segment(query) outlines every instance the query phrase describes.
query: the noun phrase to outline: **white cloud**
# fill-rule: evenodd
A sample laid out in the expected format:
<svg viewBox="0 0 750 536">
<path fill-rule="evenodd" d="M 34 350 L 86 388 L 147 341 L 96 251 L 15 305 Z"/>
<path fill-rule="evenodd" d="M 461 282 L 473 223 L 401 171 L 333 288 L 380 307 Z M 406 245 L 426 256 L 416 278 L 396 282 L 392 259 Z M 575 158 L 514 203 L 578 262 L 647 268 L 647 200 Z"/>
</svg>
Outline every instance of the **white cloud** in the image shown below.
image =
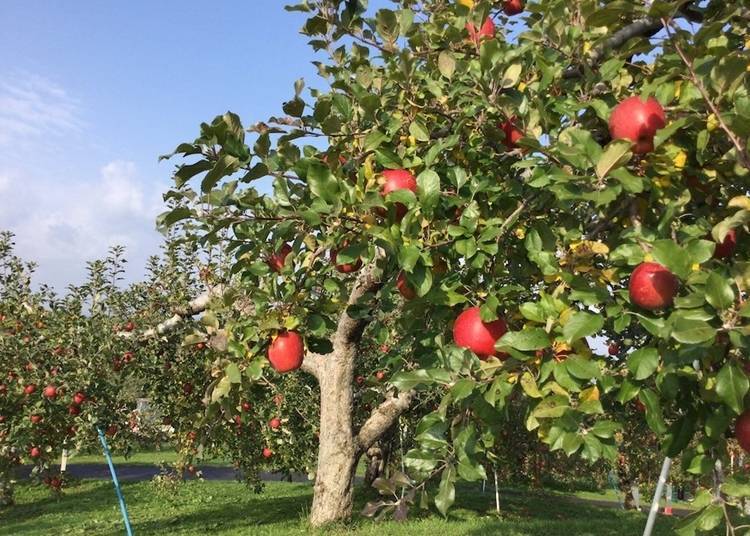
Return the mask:
<svg viewBox="0 0 750 536">
<path fill-rule="evenodd" d="M 146 182 L 133 162 L 117 160 L 102 166 L 97 177 L 74 177 L 33 175 L 26 171 L 16 170 L 0 174 L 0 189 L 5 185 L 3 196 L 3 209 L 0 213 L 0 229 L 8 229 L 15 233 L 18 254 L 27 260 L 33 260 L 39 263 L 37 282 L 49 283 L 62 291 L 67 284 L 82 282 L 86 261 L 105 256 L 112 245 L 124 245 L 127 249 L 128 279 L 141 278 L 146 257 L 157 252 L 162 239 L 155 229 L 155 218 L 163 209 L 161 190 L 166 186 L 155 181 Z"/>
<path fill-rule="evenodd" d="M 60 86 L 45 78 L 27 73 L 13 73 L 4 75 L 0 80 L 0 146 L 13 144 L 14 146 L 23 145 L 33 140 L 38 140 L 43 137 L 58 136 L 80 131 L 83 126 L 80 111 L 79 103 Z"/>
</svg>

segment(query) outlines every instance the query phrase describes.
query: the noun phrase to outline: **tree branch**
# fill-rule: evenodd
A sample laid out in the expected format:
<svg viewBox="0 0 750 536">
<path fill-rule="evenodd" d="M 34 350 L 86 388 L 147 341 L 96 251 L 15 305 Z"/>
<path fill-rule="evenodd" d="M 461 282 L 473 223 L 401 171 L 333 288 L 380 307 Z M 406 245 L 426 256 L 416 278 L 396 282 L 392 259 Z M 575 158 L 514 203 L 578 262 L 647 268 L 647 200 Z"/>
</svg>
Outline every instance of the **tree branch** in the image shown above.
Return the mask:
<svg viewBox="0 0 750 536">
<path fill-rule="evenodd" d="M 140 340 L 144 340 L 169 333 L 178 327 L 185 319 L 204 312 L 213 298 L 223 296 L 226 288 L 222 285 L 217 285 L 191 301 L 181 310 L 176 313 L 170 318 L 160 323 L 156 326 L 139 333 L 137 332 L 119 332 L 117 335 L 123 338 L 134 338 Z"/>
<path fill-rule="evenodd" d="M 708 107 L 717 119 L 721 128 L 726 134 L 737 152 L 737 156 L 741 165 L 750 171 L 750 158 L 743 140 L 726 124 L 717 105 L 713 101 L 701 79 L 696 72 L 693 63 L 687 56 L 678 43 L 674 33 L 670 27 L 669 21 L 662 19 L 663 26 L 672 45 L 686 67 L 688 71 L 690 80 L 697 87 Z"/>
<path fill-rule="evenodd" d="M 317 379 L 320 379 L 320 373 L 325 356 L 308 350 L 305 354 L 301 368 L 305 372 L 311 375 Z"/>
<path fill-rule="evenodd" d="M 407 392 L 402 392 L 397 395 L 392 394 L 372 412 L 371 416 L 364 423 L 356 436 L 356 448 L 361 452 L 365 451 L 385 433 L 385 431 L 410 407 L 416 391 L 412 390 Z"/>
<path fill-rule="evenodd" d="M 358 343 L 366 326 L 369 322 L 370 318 L 352 318 L 348 313 L 348 307 L 355 305 L 367 294 L 376 292 L 383 286 L 383 273 L 377 266 L 377 261 L 383 254 L 379 251 L 374 260 L 366 265 L 358 274 L 347 303 L 347 308 L 342 312 L 338 322 L 337 329 L 333 340 L 334 352 L 346 348 L 350 348 Z"/>
</svg>

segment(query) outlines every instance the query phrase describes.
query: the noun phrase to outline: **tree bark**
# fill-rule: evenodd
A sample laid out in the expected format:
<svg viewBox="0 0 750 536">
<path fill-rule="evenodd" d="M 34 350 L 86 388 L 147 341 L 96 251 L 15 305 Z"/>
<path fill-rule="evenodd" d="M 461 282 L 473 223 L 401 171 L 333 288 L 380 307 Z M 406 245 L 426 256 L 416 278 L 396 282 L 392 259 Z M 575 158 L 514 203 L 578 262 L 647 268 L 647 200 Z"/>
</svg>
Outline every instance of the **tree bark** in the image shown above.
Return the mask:
<svg viewBox="0 0 750 536">
<path fill-rule="evenodd" d="M 352 514 L 353 501 L 354 477 L 360 454 L 355 443 L 352 424 L 352 378 L 353 360 L 333 354 L 328 356 L 329 361 L 325 365 L 319 377 L 321 397 L 320 414 L 320 438 L 317 469 L 310 521 L 313 526 L 320 526 L 348 519 Z"/>
</svg>

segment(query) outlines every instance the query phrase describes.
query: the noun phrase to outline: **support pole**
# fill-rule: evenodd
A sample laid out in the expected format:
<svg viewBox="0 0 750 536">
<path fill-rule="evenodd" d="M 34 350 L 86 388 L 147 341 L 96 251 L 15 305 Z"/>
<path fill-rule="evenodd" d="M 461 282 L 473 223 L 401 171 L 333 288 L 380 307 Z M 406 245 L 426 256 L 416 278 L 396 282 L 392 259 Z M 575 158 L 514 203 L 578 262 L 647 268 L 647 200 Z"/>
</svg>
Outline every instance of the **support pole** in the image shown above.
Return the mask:
<svg viewBox="0 0 750 536">
<path fill-rule="evenodd" d="M 494 474 L 495 494 L 496 506 L 496 510 L 497 514 L 500 514 L 500 501 L 499 494 L 498 481 L 497 470 L 495 467 L 493 470 Z"/>
<path fill-rule="evenodd" d="M 62 452 L 60 468 L 60 472 L 63 473 L 66 471 L 67 467 L 68 454 L 68 450 L 63 448 Z"/>
<path fill-rule="evenodd" d="M 657 484 L 647 522 L 646 526 L 643 533 L 643 536 L 651 536 L 659 508 L 659 504 L 672 462 L 671 458 L 665 457 Z"/>
<path fill-rule="evenodd" d="M 120 485 L 116 473 L 112 460 L 109 448 L 104 434 L 101 428 L 97 426 L 97 430 L 110 471 L 112 479 L 115 489 L 126 530 L 127 536 L 133 536 L 127 509 Z"/>
</svg>

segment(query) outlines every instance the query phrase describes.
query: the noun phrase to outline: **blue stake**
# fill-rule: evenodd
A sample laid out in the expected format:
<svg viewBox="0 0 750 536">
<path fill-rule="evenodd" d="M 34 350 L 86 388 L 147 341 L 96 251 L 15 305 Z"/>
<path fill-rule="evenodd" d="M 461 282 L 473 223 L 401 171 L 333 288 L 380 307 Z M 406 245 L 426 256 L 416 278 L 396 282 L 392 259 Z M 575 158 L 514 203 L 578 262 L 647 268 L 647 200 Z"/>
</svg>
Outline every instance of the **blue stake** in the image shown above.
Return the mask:
<svg viewBox="0 0 750 536">
<path fill-rule="evenodd" d="M 109 449 L 105 436 L 101 428 L 97 427 L 98 435 L 104 451 L 118 499 L 121 512 L 125 526 L 127 536 L 133 536 L 127 509 L 120 485 L 118 480 Z"/>
</svg>

